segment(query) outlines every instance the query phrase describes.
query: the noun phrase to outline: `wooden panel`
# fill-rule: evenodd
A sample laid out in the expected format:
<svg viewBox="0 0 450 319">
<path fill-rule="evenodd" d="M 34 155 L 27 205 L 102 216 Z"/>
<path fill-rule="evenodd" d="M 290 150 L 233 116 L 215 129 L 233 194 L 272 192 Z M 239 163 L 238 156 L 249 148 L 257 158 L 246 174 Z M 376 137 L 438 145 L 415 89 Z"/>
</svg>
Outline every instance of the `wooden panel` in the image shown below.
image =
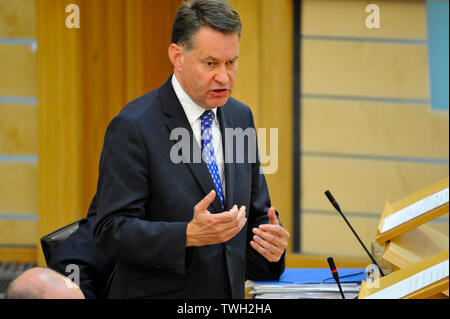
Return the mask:
<svg viewBox="0 0 450 319">
<path fill-rule="evenodd" d="M 28 263 L 36 263 L 37 255 L 37 248 L 11 247 L 0 247 L 0 262 L 5 262 Z"/>
<path fill-rule="evenodd" d="M 125 3 L 126 14 L 125 18 L 126 30 L 125 34 L 127 51 L 125 54 L 126 60 L 126 77 L 127 101 L 134 99 L 148 91 L 155 89 L 168 79 L 170 75 L 173 71 L 173 67 L 168 58 L 168 48 L 170 44 L 172 27 L 177 9 L 182 4 L 183 0 L 157 1 L 135 0 L 127 1 Z M 148 12 L 159 12 L 156 14 L 152 15 L 152 19 L 148 19 Z M 152 73 L 147 71 L 152 69 Z"/>
<path fill-rule="evenodd" d="M 82 107 L 83 111 L 81 121 L 83 128 L 81 138 L 83 142 L 80 155 L 85 159 L 81 161 L 81 173 L 83 177 L 81 180 L 83 192 L 80 212 L 86 213 L 96 190 L 98 175 L 98 168 L 101 149 L 103 145 L 104 135 L 107 126 L 113 117 L 118 114 L 126 103 L 125 58 L 125 34 L 124 15 L 125 5 L 123 1 L 94 0 L 96 1 L 84 1 L 79 9 L 84 11 L 83 27 L 80 31 L 81 38 L 79 46 L 83 48 L 84 56 L 82 63 L 83 70 L 81 88 Z"/>
<path fill-rule="evenodd" d="M 152 72 L 144 71 L 144 88 L 148 91 L 155 89 L 168 79 L 173 70 L 173 66 L 168 57 L 168 48 L 171 41 L 172 25 L 178 8 L 184 1 L 180 0 L 152 1 L 142 0 L 144 11 L 139 13 L 143 16 L 144 25 L 143 23 L 143 38 L 139 40 L 143 42 L 144 60 L 140 66 L 145 70 L 152 70 Z M 148 19 L 148 12 L 157 12 L 157 14 L 152 15 L 152 19 Z"/>
<path fill-rule="evenodd" d="M 426 45 L 418 45 L 391 43 L 378 43 L 362 42 L 302 40 L 302 59 L 301 64 L 302 94 L 319 94 L 353 96 L 362 96 L 392 98 L 429 99 L 428 53 Z"/>
<path fill-rule="evenodd" d="M 69 29 L 64 27 L 66 16 L 65 7 L 70 3 L 80 4 L 80 1 L 66 0 L 56 1 L 36 0 L 37 28 L 37 37 L 39 44 L 37 74 L 38 110 L 38 130 L 39 138 L 38 154 L 39 158 L 38 167 L 39 173 L 38 188 L 39 192 L 38 221 L 38 231 L 39 237 L 49 233 L 80 218 L 86 214 L 81 209 L 82 188 L 81 159 L 82 150 L 81 127 L 82 100 L 80 92 L 81 84 L 81 60 L 83 54 L 79 45 L 80 35 L 80 29 Z M 44 259 L 41 251 L 38 251 L 38 264 L 44 264 Z M 82 14 L 87 11 L 80 8 Z M 35 244 L 39 241 L 36 236 Z"/>
<path fill-rule="evenodd" d="M 302 251 L 307 254 L 313 254 L 319 256 L 336 256 L 342 259 L 339 264 L 346 263 L 350 267 L 364 267 L 370 263 L 370 261 L 362 248 L 341 216 L 336 211 L 336 215 L 328 214 L 319 214 L 304 212 L 301 216 L 301 239 Z M 360 237 L 368 249 L 370 249 L 370 244 L 375 241 L 376 229 L 379 219 L 374 216 L 370 218 L 358 217 L 346 214 L 346 217 Z M 289 267 L 327 267 L 325 257 L 320 258 L 316 256 L 316 260 L 302 259 L 304 260 L 290 260 Z M 429 223 L 442 228 L 446 228 L 448 234 L 448 219 L 446 223 Z M 363 258 L 358 265 L 349 265 L 349 262 L 357 263 L 357 260 L 352 260 L 344 257 Z M 339 261 L 335 258 L 337 265 Z M 344 265 L 339 266 L 344 268 Z"/>
<path fill-rule="evenodd" d="M 0 96 L 10 96 L 33 97 L 36 95 L 35 63 L 36 65 L 35 54 L 30 45 L 8 44 L 0 43 L 0 69 L 2 73 L 0 77 Z"/>
<path fill-rule="evenodd" d="M 304 0 L 302 3 L 302 33 L 308 35 L 318 35 L 371 38 L 388 38 L 411 39 L 427 39 L 426 13 L 424 1 L 359 1 L 349 0 L 339 1 Z M 368 29 L 365 24 L 366 18 L 370 14 L 365 12 L 365 8 L 372 3 L 376 3 L 380 9 L 380 29 Z"/>
<path fill-rule="evenodd" d="M 81 44 L 84 53 L 83 66 L 83 84 L 82 91 L 83 101 L 82 138 L 83 142 L 82 181 L 83 193 L 82 210 L 86 212 L 95 193 L 98 179 L 98 165 L 106 128 L 112 118 L 118 114 L 125 104 L 141 95 L 162 85 L 174 70 L 169 60 L 167 52 L 171 37 L 171 28 L 176 11 L 182 0 L 160 1 L 134 0 L 130 1 L 89 0 L 82 3 L 85 10 Z M 157 13 L 148 18 L 148 12 Z"/>
<path fill-rule="evenodd" d="M 0 0 L 0 37 L 11 38 L 35 38 L 35 7 L 34 0 Z"/>
<path fill-rule="evenodd" d="M 36 245 L 37 239 L 37 221 L 19 220 L 4 220 L 0 219 L 0 245 Z"/>
<path fill-rule="evenodd" d="M 38 181 L 37 163 L 26 163 L 4 162 L 0 162 L 0 213 L 15 214 L 30 214 L 37 213 L 38 193 L 37 187 Z"/>
<path fill-rule="evenodd" d="M 243 27 L 240 43 L 240 52 L 238 62 L 238 73 L 233 94 L 233 97 L 245 103 L 251 107 L 257 127 L 260 122 L 260 98 L 261 62 L 260 49 L 262 45 L 261 40 L 259 36 L 261 27 L 259 11 L 259 0 L 235 0 L 231 2 L 240 15 L 241 20 Z"/>
<path fill-rule="evenodd" d="M 261 61 L 260 71 L 262 75 L 259 89 L 260 99 L 260 107 L 258 128 L 267 128 L 267 135 L 270 128 L 278 128 L 278 168 L 276 172 L 266 176 L 267 181 L 273 206 L 280 211 L 280 218 L 285 228 L 292 234 L 292 160 L 293 156 L 292 149 L 292 98 L 293 60 L 292 56 L 293 48 L 293 32 L 292 28 L 293 22 L 293 2 L 289 0 L 265 0 L 260 5 L 261 32 L 259 35 L 261 43 L 260 51 Z M 288 250 L 292 249 L 292 245 L 288 245 Z M 266 137 L 267 143 L 269 143 L 269 136 Z M 273 155 L 274 150 L 270 150 Z"/>
<path fill-rule="evenodd" d="M 379 155 L 405 157 L 448 159 L 449 149 L 449 118 L 447 113 L 431 111 L 430 106 L 423 105 L 362 101 L 348 101 L 325 99 L 312 99 L 302 98 L 301 134 L 303 151 L 333 153 Z"/>
<path fill-rule="evenodd" d="M 0 154 L 25 155 L 37 154 L 37 108 L 33 105 L 9 104 L 0 104 Z"/>
<path fill-rule="evenodd" d="M 324 255 L 314 254 L 295 254 L 291 253 L 286 255 L 286 268 L 329 268 L 328 263 Z M 370 259 L 367 257 L 362 258 L 360 257 L 350 257 L 345 258 L 339 257 L 333 257 L 335 263 L 338 268 L 364 268 L 370 263 Z"/>
<path fill-rule="evenodd" d="M 144 76 L 145 70 L 143 70 L 142 65 L 145 56 L 143 48 L 144 43 L 143 39 L 145 34 L 143 26 L 145 17 L 140 13 L 144 12 L 143 5 L 144 5 L 143 1 L 127 1 L 125 7 L 125 38 L 127 51 L 134 53 L 132 54 L 125 54 L 126 62 L 126 76 L 127 80 L 126 91 L 126 100 L 130 101 L 140 96 L 145 91 L 144 82 Z"/>
<path fill-rule="evenodd" d="M 365 257 L 366 255 L 363 249 L 345 222 L 339 214 L 333 215 L 306 213 L 302 213 L 301 218 L 301 224 L 304 225 L 301 229 L 301 248 L 302 252 L 309 253 L 313 252 L 320 255 L 329 256 Z M 352 225 L 355 230 L 368 249 L 370 249 L 370 243 L 375 240 L 376 230 L 378 222 L 378 218 L 366 218 L 350 216 L 346 216 L 348 220 Z"/>
<path fill-rule="evenodd" d="M 415 163 L 367 160 L 306 156 L 302 156 L 301 197 L 303 210 L 313 209 L 330 211 L 334 210 L 324 194 L 325 190 L 329 189 L 339 203 L 343 212 L 359 212 L 379 215 L 382 211 L 386 201 L 394 202 L 447 177 L 449 173 L 448 165 L 436 165 Z"/>
<path fill-rule="evenodd" d="M 0 162 L 0 245 L 35 245 L 37 238 L 37 221 L 2 219 L 2 214 L 30 214 L 37 213 L 37 163 L 30 163 Z M 36 60 L 35 48 L 29 45 L 1 43 L 0 48 L 0 96 L 27 97 L 36 97 L 36 92 L 35 66 Z M 21 155 L 37 155 L 37 123 L 36 106 L 32 105 L 12 104 L 0 104 L 0 154 Z M 34 0 L 0 0 L 0 38 L 31 39 L 36 38 L 35 23 L 35 5 Z M 19 247 L 0 247 L 0 262 L 36 262 L 36 249 Z"/>
</svg>

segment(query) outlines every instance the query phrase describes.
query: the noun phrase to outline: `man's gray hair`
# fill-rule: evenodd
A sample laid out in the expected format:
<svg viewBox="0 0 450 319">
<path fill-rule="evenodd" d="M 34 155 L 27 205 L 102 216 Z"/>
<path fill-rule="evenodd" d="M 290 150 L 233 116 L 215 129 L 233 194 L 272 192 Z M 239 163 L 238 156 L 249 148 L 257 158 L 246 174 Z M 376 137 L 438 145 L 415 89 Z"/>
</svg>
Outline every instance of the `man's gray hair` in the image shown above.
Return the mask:
<svg viewBox="0 0 450 319">
<path fill-rule="evenodd" d="M 193 48 L 192 38 L 201 27 L 209 27 L 225 34 L 237 32 L 240 38 L 242 27 L 240 17 L 234 7 L 225 0 L 191 0 L 183 3 L 183 5 L 178 9 L 173 26 L 172 33 L 172 38 L 171 42 L 183 46 L 187 51 Z"/>
</svg>

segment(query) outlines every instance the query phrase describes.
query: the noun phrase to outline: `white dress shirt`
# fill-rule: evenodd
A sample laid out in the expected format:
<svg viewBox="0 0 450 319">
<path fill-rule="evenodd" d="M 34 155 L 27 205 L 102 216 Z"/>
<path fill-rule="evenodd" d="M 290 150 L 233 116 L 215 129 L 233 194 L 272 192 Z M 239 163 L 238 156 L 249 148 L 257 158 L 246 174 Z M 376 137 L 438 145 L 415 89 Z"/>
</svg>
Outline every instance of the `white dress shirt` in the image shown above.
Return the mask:
<svg viewBox="0 0 450 319">
<path fill-rule="evenodd" d="M 174 74 L 171 80 L 174 90 L 191 126 L 195 138 L 201 150 L 201 116 L 206 110 L 194 102 L 186 92 L 185 92 Z M 219 122 L 217 118 L 217 108 L 212 109 L 214 116 L 212 126 L 212 140 L 216 161 L 220 175 L 223 193 L 225 198 L 224 160 L 224 157 L 222 143 L 222 139 Z"/>
</svg>

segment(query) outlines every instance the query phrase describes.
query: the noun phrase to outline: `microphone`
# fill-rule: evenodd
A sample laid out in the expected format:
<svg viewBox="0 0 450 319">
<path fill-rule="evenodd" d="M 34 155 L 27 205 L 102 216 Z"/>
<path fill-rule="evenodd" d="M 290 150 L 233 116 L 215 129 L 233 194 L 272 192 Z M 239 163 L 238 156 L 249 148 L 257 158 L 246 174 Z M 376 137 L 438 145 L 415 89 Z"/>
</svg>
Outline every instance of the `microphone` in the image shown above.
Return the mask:
<svg viewBox="0 0 450 319">
<path fill-rule="evenodd" d="M 325 194 L 333 206 L 340 214 L 343 218 L 357 239 L 371 260 L 373 264 L 375 264 L 378 268 L 382 277 L 385 274 L 383 273 L 381 268 L 370 253 L 353 228 L 344 215 L 341 210 L 338 204 L 328 189 L 326 192 L 325 190 Z"/>
<path fill-rule="evenodd" d="M 339 277 L 334 261 L 332 257 L 328 257 L 327 260 L 332 274 L 338 286 L 342 299 L 345 299 L 345 297 L 341 286 Z"/>
</svg>

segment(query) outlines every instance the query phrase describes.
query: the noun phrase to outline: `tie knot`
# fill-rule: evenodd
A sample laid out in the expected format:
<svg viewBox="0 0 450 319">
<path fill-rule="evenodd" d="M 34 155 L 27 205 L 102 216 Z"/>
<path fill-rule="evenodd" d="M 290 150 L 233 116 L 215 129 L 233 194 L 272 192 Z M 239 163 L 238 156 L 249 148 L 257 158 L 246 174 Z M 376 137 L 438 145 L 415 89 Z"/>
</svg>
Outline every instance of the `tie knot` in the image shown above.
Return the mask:
<svg viewBox="0 0 450 319">
<path fill-rule="evenodd" d="M 202 126 L 203 126 L 206 128 L 207 128 L 211 127 L 214 115 L 214 112 L 210 110 L 209 111 L 205 111 L 201 116 Z"/>
</svg>

